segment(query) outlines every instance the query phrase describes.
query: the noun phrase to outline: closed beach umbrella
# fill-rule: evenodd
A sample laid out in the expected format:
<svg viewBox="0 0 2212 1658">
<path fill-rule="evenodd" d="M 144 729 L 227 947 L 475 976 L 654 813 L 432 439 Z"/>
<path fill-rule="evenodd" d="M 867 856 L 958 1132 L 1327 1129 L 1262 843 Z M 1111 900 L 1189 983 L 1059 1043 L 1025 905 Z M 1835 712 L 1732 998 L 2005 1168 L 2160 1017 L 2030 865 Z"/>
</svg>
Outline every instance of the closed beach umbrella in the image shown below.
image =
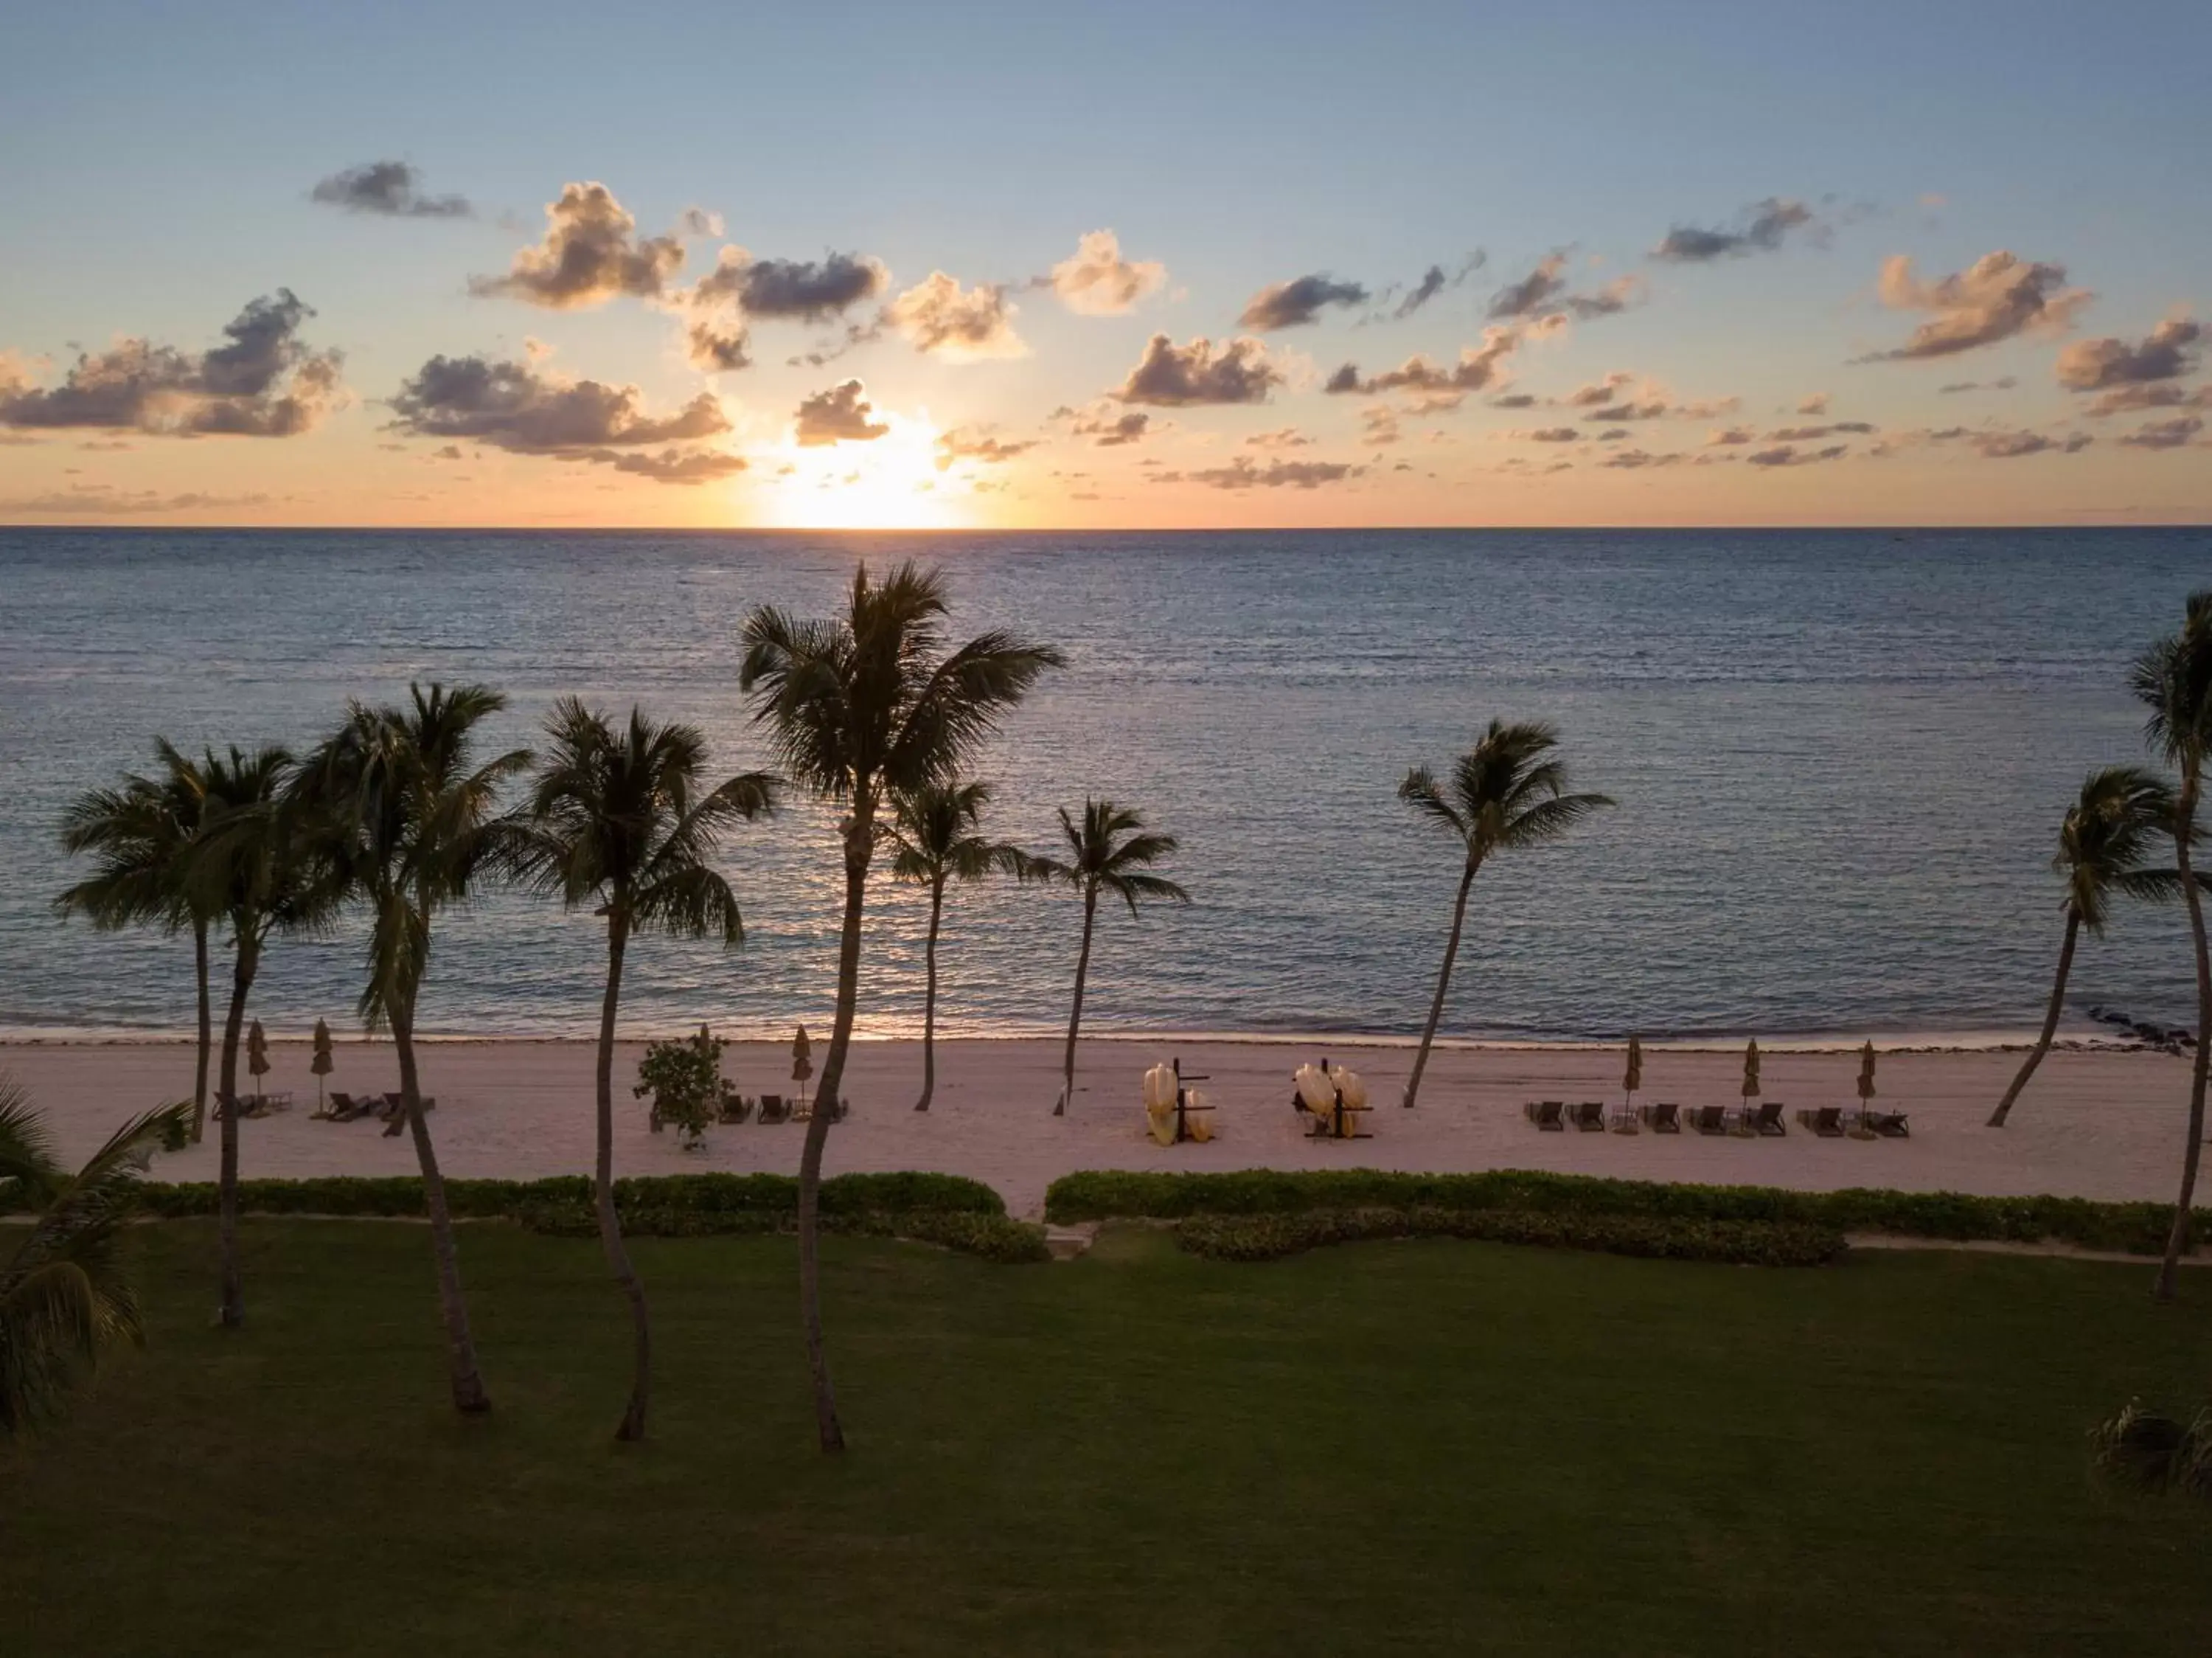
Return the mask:
<svg viewBox="0 0 2212 1658">
<path fill-rule="evenodd" d="M 324 1102 L 324 1079 L 332 1071 L 334 1064 L 331 1037 L 325 1021 L 319 1017 L 313 1030 L 311 1072 L 318 1077 L 318 1111 L 322 1110 Z"/>
<path fill-rule="evenodd" d="M 1857 1094 L 1863 1101 L 1876 1096 L 1875 1076 L 1876 1054 L 1869 1039 L 1862 1050 L 1862 1063 L 1857 1082 Z"/>
<path fill-rule="evenodd" d="M 261 1023 L 258 1019 L 252 1021 L 248 1033 L 247 1046 L 249 1070 L 255 1078 L 257 1099 L 261 1096 L 260 1079 L 270 1068 L 267 1050 L 266 1036 Z"/>
<path fill-rule="evenodd" d="M 1760 1057 L 1755 1038 L 1747 1044 L 1741 1090 L 1741 1094 L 1747 1099 L 1760 1094 Z"/>
<path fill-rule="evenodd" d="M 792 1051 L 793 1063 L 791 1075 L 793 1081 L 802 1084 L 813 1075 L 811 1059 L 811 1043 L 805 1028 L 802 1023 L 798 1027 Z M 804 1089 L 802 1085 L 799 1096 L 804 1100 Z"/>
<path fill-rule="evenodd" d="M 1641 1051 L 1639 1038 L 1632 1033 L 1628 1045 L 1626 1068 L 1624 1078 L 1624 1088 L 1632 1104 L 1632 1095 L 1641 1087 Z"/>
</svg>

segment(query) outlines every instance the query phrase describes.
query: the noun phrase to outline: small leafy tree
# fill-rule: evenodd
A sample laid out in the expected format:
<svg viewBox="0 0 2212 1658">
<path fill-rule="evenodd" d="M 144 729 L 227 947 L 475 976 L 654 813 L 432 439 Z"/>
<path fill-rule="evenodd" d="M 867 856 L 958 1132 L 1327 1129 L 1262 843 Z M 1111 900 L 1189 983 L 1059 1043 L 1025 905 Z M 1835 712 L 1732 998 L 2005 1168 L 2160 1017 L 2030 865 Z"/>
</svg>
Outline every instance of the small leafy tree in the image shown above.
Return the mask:
<svg viewBox="0 0 2212 1658">
<path fill-rule="evenodd" d="M 682 1132 L 687 1149 L 696 1148 L 721 1107 L 726 1090 L 720 1073 L 720 1056 L 726 1042 L 703 1031 L 689 1038 L 651 1042 L 641 1064 L 633 1097 L 653 1096 L 653 1114 L 657 1122 L 675 1125 Z"/>
</svg>

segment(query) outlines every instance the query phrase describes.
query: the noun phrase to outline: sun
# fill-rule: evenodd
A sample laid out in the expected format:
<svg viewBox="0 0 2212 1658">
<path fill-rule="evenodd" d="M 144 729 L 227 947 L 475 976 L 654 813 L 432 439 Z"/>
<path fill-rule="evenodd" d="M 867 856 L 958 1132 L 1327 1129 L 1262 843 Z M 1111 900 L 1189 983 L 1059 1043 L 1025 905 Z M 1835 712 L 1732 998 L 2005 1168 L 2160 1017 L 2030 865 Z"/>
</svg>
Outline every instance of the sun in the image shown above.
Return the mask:
<svg viewBox="0 0 2212 1658">
<path fill-rule="evenodd" d="M 961 527 L 971 521 L 972 492 L 968 483 L 939 470 L 936 430 L 925 411 L 913 418 L 878 410 L 876 418 L 890 428 L 883 436 L 868 441 L 801 447 L 789 433 L 756 463 L 756 494 L 770 521 L 785 527 L 886 529 Z"/>
</svg>

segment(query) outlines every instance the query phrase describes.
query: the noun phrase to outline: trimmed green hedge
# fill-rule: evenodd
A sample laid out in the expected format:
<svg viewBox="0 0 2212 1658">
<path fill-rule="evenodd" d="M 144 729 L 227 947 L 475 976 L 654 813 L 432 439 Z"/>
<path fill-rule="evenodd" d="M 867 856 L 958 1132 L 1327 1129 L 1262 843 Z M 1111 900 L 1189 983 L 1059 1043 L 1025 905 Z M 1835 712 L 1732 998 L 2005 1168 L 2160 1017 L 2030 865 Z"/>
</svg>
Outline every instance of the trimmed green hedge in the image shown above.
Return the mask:
<svg viewBox="0 0 2212 1658">
<path fill-rule="evenodd" d="M 2054 1197 L 1999 1198 L 1863 1189 L 1814 1193 L 1767 1187 L 1674 1184 L 1518 1171 L 1430 1174 L 1352 1169 L 1303 1171 L 1254 1170 L 1222 1173 L 1092 1171 L 1064 1176 L 1048 1189 L 1045 1214 L 1054 1223 L 1102 1219 L 1275 1215 L 1364 1209 L 1663 1217 L 1708 1222 L 1790 1223 L 1838 1232 L 1863 1232 L 1952 1240 L 2062 1241 L 2088 1248 L 2152 1255 L 2161 1253 L 2172 1218 L 2172 1207 L 2156 1203 L 2102 1203 Z M 2212 1226 L 2212 1210 L 2198 1210 L 2198 1235 Z"/>
<path fill-rule="evenodd" d="M 896 1238 L 933 1244 L 1006 1265 L 1032 1264 L 1050 1259 L 1043 1228 L 994 1214 L 948 1209 L 825 1210 L 820 1221 L 823 1232 Z M 795 1213 L 760 1209 L 644 1206 L 623 1210 L 623 1223 L 626 1236 L 694 1237 L 788 1233 L 795 1228 Z M 596 1238 L 597 1217 L 589 1202 L 529 1205 L 516 1216 L 526 1228 L 548 1235 Z"/>
<path fill-rule="evenodd" d="M 1846 1252 L 1845 1240 L 1838 1230 L 1794 1222 L 1723 1221 L 1616 1215 L 1417 1207 L 1401 1209 L 1319 1210 L 1260 1215 L 1198 1215 L 1181 1221 L 1175 1230 L 1182 1247 L 1210 1259 L 1244 1262 L 1275 1259 L 1317 1247 L 1373 1239 L 1442 1236 L 1650 1258 L 1778 1267 L 1810 1267 L 1832 1264 Z"/>
<path fill-rule="evenodd" d="M 408 1177 L 331 1177 L 295 1179 L 244 1179 L 239 1183 L 240 1210 L 252 1214 L 410 1218 L 425 1214 L 421 1179 Z M 1004 1217 L 1004 1201 L 992 1187 L 963 1177 L 932 1173 L 847 1173 L 823 1180 L 819 1198 L 823 1216 L 927 1212 Z M 617 1179 L 615 1189 L 618 1210 L 796 1216 L 798 1180 L 784 1174 L 702 1173 Z M 461 1218 L 516 1218 L 526 1210 L 549 1205 L 590 1205 L 592 1188 L 589 1178 L 575 1174 L 534 1180 L 448 1179 L 445 1184 L 450 1212 Z M 143 1211 L 168 1219 L 216 1213 L 217 1189 L 214 1182 L 149 1183 L 139 1188 Z"/>
</svg>

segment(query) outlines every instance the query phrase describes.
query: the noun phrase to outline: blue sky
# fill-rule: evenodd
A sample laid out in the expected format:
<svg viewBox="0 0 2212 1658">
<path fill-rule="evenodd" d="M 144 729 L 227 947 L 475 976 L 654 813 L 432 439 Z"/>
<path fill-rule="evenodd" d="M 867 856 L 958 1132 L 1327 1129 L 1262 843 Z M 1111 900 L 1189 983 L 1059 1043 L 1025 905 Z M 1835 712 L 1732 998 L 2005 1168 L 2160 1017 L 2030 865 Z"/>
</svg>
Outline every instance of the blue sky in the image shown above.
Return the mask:
<svg viewBox="0 0 2212 1658">
<path fill-rule="evenodd" d="M 344 350 L 348 404 L 306 436 L 248 445 L 139 443 L 92 483 L 65 484 L 54 443 L 0 448 L 0 498 L 100 488 L 152 497 L 188 476 L 297 475 L 289 505 L 303 519 L 366 513 L 335 476 L 381 467 L 382 402 L 433 353 L 520 355 L 526 338 L 552 345 L 554 371 L 636 387 L 659 409 L 699 390 L 664 311 L 629 300 L 555 314 L 467 291 L 544 231 L 543 207 L 569 181 L 603 180 L 649 235 L 695 205 L 720 215 L 726 235 L 699 240 L 684 275 L 695 279 L 725 241 L 776 259 L 849 250 L 883 260 L 897 290 L 940 268 L 968 283 L 1021 281 L 1068 257 L 1080 232 L 1111 227 L 1127 257 L 1165 263 L 1166 290 L 1126 318 L 1075 317 L 1044 293 L 1017 294 L 1023 358 L 954 368 L 889 343 L 805 372 L 782 362 L 823 331 L 757 328 L 756 366 L 710 383 L 732 405 L 735 454 L 842 373 L 860 375 L 878 407 L 1024 435 L 1120 384 L 1152 331 L 1225 340 L 1246 298 L 1267 283 L 1322 271 L 1378 290 L 1482 248 L 1486 268 L 1407 324 L 1358 326 L 1350 308 L 1271 340 L 1324 373 L 1348 357 L 1370 372 L 1416 350 L 1442 360 L 1479 340 L 1488 293 L 1559 248 L 1586 282 L 1643 275 L 1646 302 L 1521 356 L 1514 383 L 1551 397 L 1611 371 L 1656 381 L 1691 402 L 1738 398 L 1753 424 L 1819 391 L 1887 431 L 1930 428 L 1961 411 L 1933 387 L 1957 377 L 2017 378 L 2018 396 L 1976 417 L 2053 432 L 2078 411 L 2051 376 L 2061 335 L 2020 336 L 1940 363 L 1847 365 L 1849 357 L 1896 345 L 1916 320 L 1873 298 L 1882 259 L 1903 253 L 1931 281 L 2001 248 L 2059 265 L 2094 296 L 2071 334 L 2138 338 L 2178 308 L 2212 306 L 2212 231 L 2201 174 L 2212 137 L 2203 85 L 2212 11 L 2203 5 L 1468 6 L 1177 5 L 756 8 L 665 3 L 623 13 L 545 5 L 344 8 L 92 4 L 16 10 L 0 76 L 11 164 L 0 177 L 0 344 L 60 374 L 70 351 L 127 334 L 202 350 L 247 298 L 289 286 L 318 313 L 303 337 Z M 1110 517 L 1390 518 L 1393 504 L 1543 517 L 1533 485 L 1484 471 L 1514 448 L 1501 418 L 1461 419 L 1391 488 L 1358 450 L 1353 399 L 1322 399 L 1309 385 L 1255 407 L 1175 416 L 1185 473 L 1260 430 L 1296 425 L 1359 474 L 1349 491 L 1218 489 L 1219 502 L 1115 474 Z M 2096 446 L 2010 466 L 2002 491 L 2043 509 L 2203 515 L 2208 450 L 2123 454 L 2101 427 Z M 1586 465 L 1565 518 L 1634 515 L 1641 490 L 1656 517 L 1788 518 L 1866 491 L 1864 478 L 1726 479 L 1611 479 L 1594 498 Z M 311 205 L 307 191 L 337 168 L 390 157 L 479 205 L 472 221 L 398 222 Z M 1644 257 L 1673 224 L 1725 225 L 1770 197 L 1813 207 L 1825 234 L 1752 256 L 1662 271 Z M 746 521 L 760 464 L 729 491 L 670 490 L 629 479 L 605 505 L 619 517 Z M 1045 461 L 1106 463 L 1056 435 L 1018 462 L 1036 519 L 1085 521 Z M 1888 488 L 1910 505 L 1949 492 L 1994 498 L 1972 464 L 1908 455 Z M 476 493 L 558 495 L 592 470 L 498 454 Z M 467 491 L 441 485 L 427 519 L 465 510 Z"/>
</svg>

